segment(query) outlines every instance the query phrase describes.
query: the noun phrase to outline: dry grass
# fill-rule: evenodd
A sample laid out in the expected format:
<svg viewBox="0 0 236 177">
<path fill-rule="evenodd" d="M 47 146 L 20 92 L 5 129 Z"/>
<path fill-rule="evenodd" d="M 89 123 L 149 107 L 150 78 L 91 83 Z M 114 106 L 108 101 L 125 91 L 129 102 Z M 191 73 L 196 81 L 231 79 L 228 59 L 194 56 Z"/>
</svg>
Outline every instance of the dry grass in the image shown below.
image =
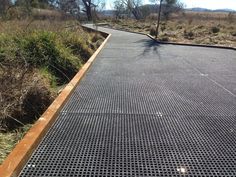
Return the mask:
<svg viewBox="0 0 236 177">
<path fill-rule="evenodd" d="M 206 12 L 202 13 L 192 12 L 185 12 L 187 13 L 176 14 L 172 15 L 171 20 L 166 22 L 162 21 L 160 26 L 159 37 L 160 40 L 198 44 L 202 44 L 217 45 L 225 46 L 236 47 L 236 14 L 222 13 L 214 13 Z M 145 21 L 138 21 L 130 19 L 120 20 L 111 20 L 107 22 L 112 26 L 117 29 L 124 29 L 130 31 L 149 33 L 151 32 L 153 35 L 153 28 L 155 28 L 155 20 L 152 18 L 156 15 L 151 14 Z"/>
<path fill-rule="evenodd" d="M 5 133 L 1 133 L 0 131 L 0 165 L 4 160 L 5 158 L 11 151 L 19 141 L 24 136 L 25 132 L 27 132 L 31 126 L 31 124 L 28 124 L 16 130 L 9 132 Z"/>
<path fill-rule="evenodd" d="M 65 20 L 74 19 L 73 17 L 68 14 L 67 14 L 62 11 L 57 10 L 53 9 L 48 9 L 32 8 L 30 11 L 24 8 L 25 7 L 14 6 L 16 7 L 11 7 L 7 12 L 7 13 L 1 18 L 11 20 L 16 19 L 21 20 L 29 18 L 37 20 Z"/>
<path fill-rule="evenodd" d="M 51 87 L 49 78 L 44 76 L 40 73 L 39 69 L 34 69 L 27 67 L 15 64 L 11 64 L 11 66 L 4 65 L 0 68 L 1 72 L 0 77 L 0 91 L 1 89 L 0 98 L 1 98 L 0 103 L 0 132 L 7 132 L 16 129 L 20 126 L 23 126 L 28 123 L 33 123 L 34 120 L 41 115 L 43 111 L 47 108 L 52 101 L 56 94 Z"/>
<path fill-rule="evenodd" d="M 77 30 L 82 33 L 84 32 L 77 21 L 73 20 L 67 20 L 63 21 L 59 20 L 49 20 L 51 19 L 43 20 L 27 19 L 21 20 L 13 19 L 15 20 L 5 21 L 0 21 L 0 33 L 8 34 L 22 33 L 26 33 L 35 30 L 42 30 L 49 31 L 58 32 L 62 30 Z"/>
</svg>

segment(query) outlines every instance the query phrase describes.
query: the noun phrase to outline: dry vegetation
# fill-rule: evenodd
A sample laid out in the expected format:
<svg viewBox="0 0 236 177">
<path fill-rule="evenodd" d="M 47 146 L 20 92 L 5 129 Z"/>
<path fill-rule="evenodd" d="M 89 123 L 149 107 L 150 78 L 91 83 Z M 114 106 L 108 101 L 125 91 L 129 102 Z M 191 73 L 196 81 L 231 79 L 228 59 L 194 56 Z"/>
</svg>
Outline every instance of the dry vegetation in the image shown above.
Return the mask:
<svg viewBox="0 0 236 177">
<path fill-rule="evenodd" d="M 27 20 L 20 20 L 0 21 L 0 164 L 6 156 L 22 136 L 27 129 L 45 110 L 53 100 L 57 94 L 58 88 L 67 83 L 77 73 L 80 68 L 89 58 L 102 42 L 104 38 L 101 34 L 85 31 L 77 21 L 45 20 L 36 20 L 32 18 Z"/>
<path fill-rule="evenodd" d="M 160 28 L 159 39 L 163 41 L 180 42 L 198 44 L 204 44 L 225 46 L 236 47 L 236 13 L 220 13 L 204 12 L 200 13 L 196 12 L 184 12 L 186 13 L 173 14 L 167 22 L 162 20 Z M 157 16 L 158 15 L 152 14 L 142 21 L 138 21 L 130 19 L 117 20 L 113 19 L 107 20 L 110 26 L 117 29 L 122 29 L 130 31 L 149 33 L 154 36 L 156 26 L 155 28 Z"/>
</svg>

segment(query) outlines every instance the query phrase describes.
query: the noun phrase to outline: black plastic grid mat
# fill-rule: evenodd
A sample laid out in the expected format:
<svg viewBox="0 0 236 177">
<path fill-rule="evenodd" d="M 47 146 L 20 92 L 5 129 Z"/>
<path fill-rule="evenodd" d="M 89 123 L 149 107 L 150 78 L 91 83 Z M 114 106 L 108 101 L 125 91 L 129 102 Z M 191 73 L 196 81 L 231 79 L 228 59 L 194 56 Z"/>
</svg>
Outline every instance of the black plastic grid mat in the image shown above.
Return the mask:
<svg viewBox="0 0 236 177">
<path fill-rule="evenodd" d="M 151 114 L 174 115 L 180 115 L 184 116 L 189 115 L 216 116 L 235 116 L 236 114 L 235 108 L 236 106 L 235 98 L 216 85 L 212 84 L 207 78 L 196 75 L 187 76 L 179 75 L 172 76 L 170 75 L 154 75 L 140 76 L 139 78 L 130 76 L 126 78 L 125 77 L 113 76 L 114 77 L 105 76 L 101 77 L 97 76 L 95 81 L 92 77 L 94 75 L 89 75 L 80 86 L 75 91 L 71 98 L 65 106 L 63 110 L 65 112 L 96 113 L 117 113 L 140 114 Z"/>
<path fill-rule="evenodd" d="M 59 117 L 59 121 L 54 125 L 39 147 L 22 172 L 20 176 L 178 176 L 182 175 L 191 176 L 223 176 L 232 177 L 236 175 L 236 138 L 235 117 L 184 117 L 149 115 L 115 114 L 82 114 L 62 113 Z"/>
<path fill-rule="evenodd" d="M 175 177 L 179 176 L 194 177 L 236 177 L 236 85 L 235 81 L 236 69 L 236 57 L 235 52 L 227 50 L 198 48 L 199 47 L 165 46 L 154 44 L 144 36 L 111 31 L 113 36 L 106 48 L 100 55 L 64 107 L 55 123 L 51 128 L 22 171 L 20 176 L 25 177 L 33 176 L 37 177 L 50 176 L 110 176 L 123 177 L 132 176 L 136 177 L 155 176 Z"/>
</svg>

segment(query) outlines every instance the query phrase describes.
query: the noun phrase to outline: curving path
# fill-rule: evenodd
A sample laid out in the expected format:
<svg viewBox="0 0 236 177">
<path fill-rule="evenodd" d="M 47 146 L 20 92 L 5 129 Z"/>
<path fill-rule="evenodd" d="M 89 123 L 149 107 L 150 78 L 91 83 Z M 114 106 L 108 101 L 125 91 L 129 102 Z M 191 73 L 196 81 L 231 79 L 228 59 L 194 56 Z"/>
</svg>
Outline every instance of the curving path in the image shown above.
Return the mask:
<svg viewBox="0 0 236 177">
<path fill-rule="evenodd" d="M 103 177 L 107 176 L 124 177 L 164 176 L 169 177 L 185 176 L 190 177 L 236 177 L 236 52 L 229 50 L 195 47 L 191 47 L 168 45 L 159 45 L 146 36 L 101 28 L 99 29 L 113 34 L 112 36 L 61 112 L 57 120 L 25 166 L 20 175 L 24 177 L 63 176 Z"/>
</svg>

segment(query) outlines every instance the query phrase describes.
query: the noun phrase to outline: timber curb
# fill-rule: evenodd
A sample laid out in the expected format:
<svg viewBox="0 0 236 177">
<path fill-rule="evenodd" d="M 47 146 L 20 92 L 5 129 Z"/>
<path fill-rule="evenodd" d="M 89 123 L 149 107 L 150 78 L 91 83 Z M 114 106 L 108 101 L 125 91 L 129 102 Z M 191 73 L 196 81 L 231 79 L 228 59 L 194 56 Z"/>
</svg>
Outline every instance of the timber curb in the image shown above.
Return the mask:
<svg viewBox="0 0 236 177">
<path fill-rule="evenodd" d="M 200 47 L 214 48 L 223 49 L 236 50 L 236 48 L 233 47 L 219 46 L 206 45 L 202 44 L 191 44 L 183 43 L 167 42 L 163 42 L 158 40 L 149 34 L 147 34 L 148 37 L 157 42 L 160 44 L 164 44 L 175 45 L 185 46 Z"/>
<path fill-rule="evenodd" d="M 111 35 L 111 34 L 100 32 L 107 35 L 106 39 L 103 42 L 100 46 L 74 77 L 67 85 L 60 94 L 53 102 L 43 114 L 26 134 L 23 139 L 19 142 L 10 154 L 9 154 L 0 167 L 0 177 L 14 177 L 18 176 L 21 171 L 33 152 L 37 147 L 40 142 L 54 122 L 55 122 L 60 111 L 63 107 L 69 97 L 75 89 L 96 58 L 107 42 Z M 90 31 L 94 29 L 88 28 Z M 86 28 L 88 27 L 83 27 Z"/>
</svg>

